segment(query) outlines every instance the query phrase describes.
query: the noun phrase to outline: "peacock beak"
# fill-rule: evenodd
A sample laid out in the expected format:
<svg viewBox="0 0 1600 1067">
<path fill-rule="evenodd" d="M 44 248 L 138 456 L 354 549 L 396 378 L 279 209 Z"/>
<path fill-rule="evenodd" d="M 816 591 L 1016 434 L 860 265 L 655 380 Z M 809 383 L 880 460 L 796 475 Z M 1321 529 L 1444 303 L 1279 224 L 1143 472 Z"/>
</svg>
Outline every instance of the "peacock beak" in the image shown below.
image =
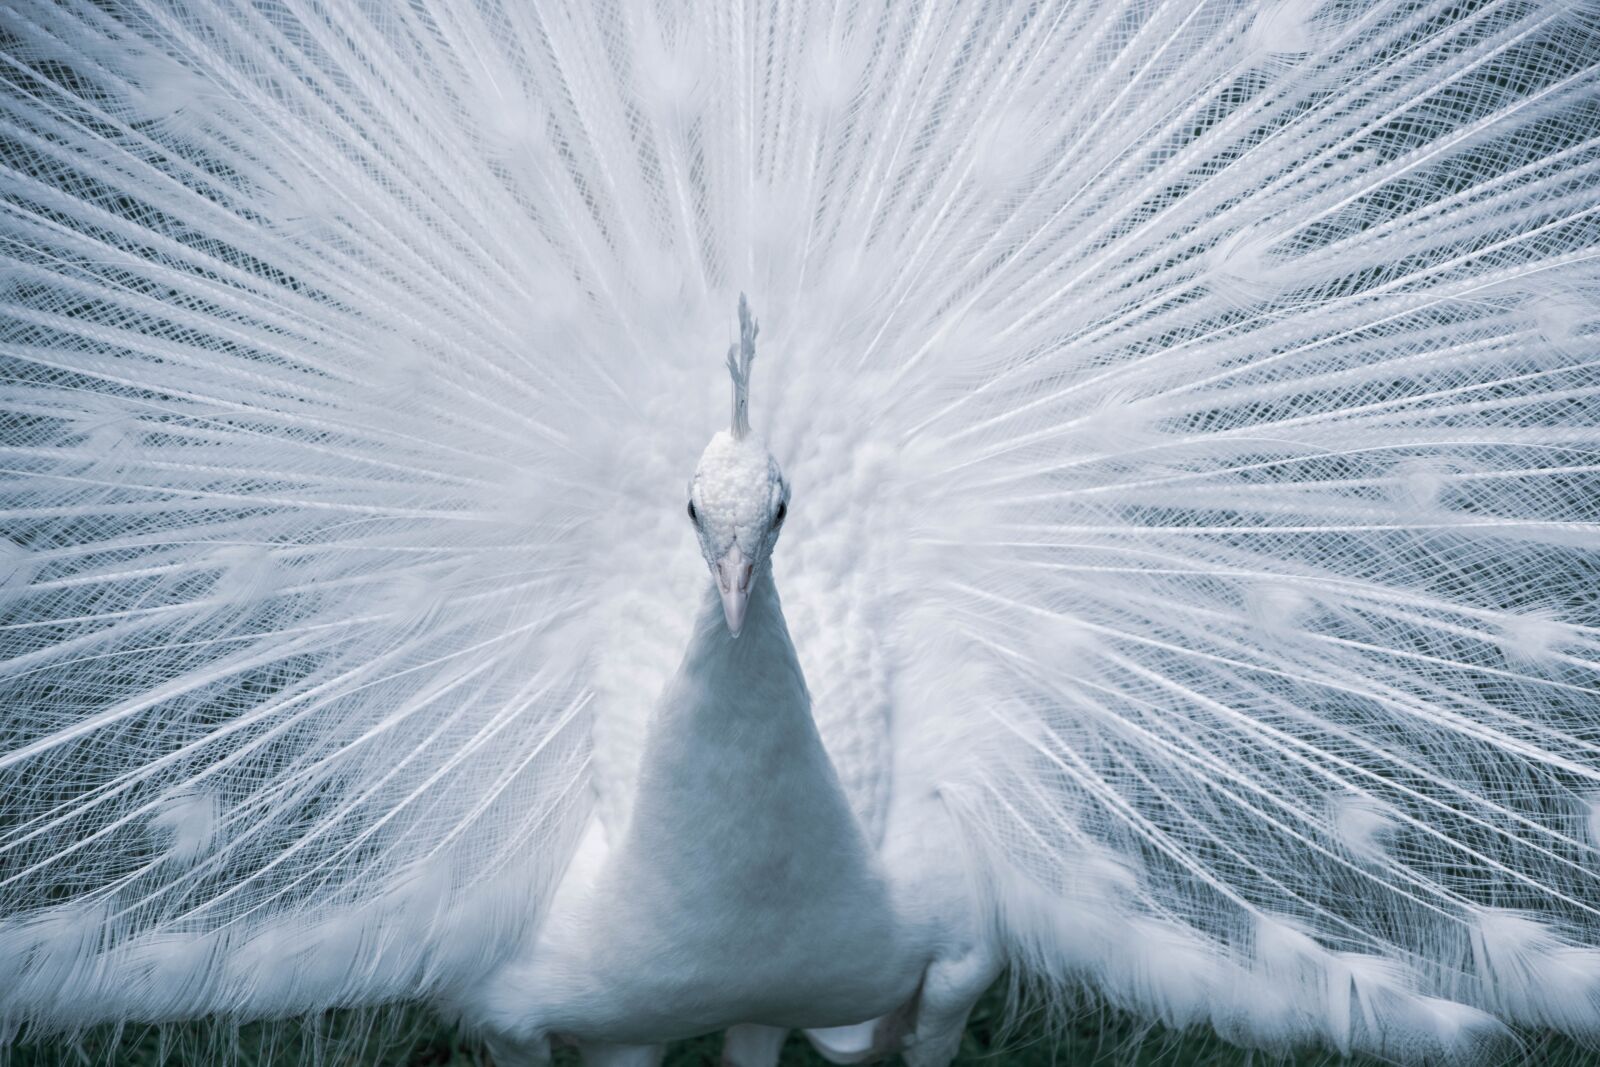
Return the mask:
<svg viewBox="0 0 1600 1067">
<path fill-rule="evenodd" d="M 753 565 L 746 558 L 736 540 L 732 547 L 716 564 L 715 573 L 730 634 L 737 638 L 744 623 L 753 573 Z"/>
</svg>

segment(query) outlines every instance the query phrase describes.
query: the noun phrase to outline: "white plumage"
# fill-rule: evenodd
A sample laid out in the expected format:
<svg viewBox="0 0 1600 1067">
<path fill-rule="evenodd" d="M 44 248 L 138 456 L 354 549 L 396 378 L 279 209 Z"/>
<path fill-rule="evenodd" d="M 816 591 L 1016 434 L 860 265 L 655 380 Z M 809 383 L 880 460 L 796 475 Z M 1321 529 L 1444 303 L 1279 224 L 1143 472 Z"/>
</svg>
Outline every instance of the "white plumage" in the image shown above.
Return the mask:
<svg viewBox="0 0 1600 1067">
<path fill-rule="evenodd" d="M 769 1064 L 779 1029 L 800 1026 L 837 1059 L 903 1045 L 912 1063 L 945 1063 L 972 999 L 1007 964 L 1060 998 L 1082 988 L 1135 1011 L 1268 1049 L 1308 1043 L 1405 1059 L 1466 1058 L 1526 1030 L 1600 1033 L 1600 101 L 1600 11 L 1587 1 L 862 3 L 89 3 L 0 7 L 0 1037 L 216 1013 L 242 1018 L 423 997 L 483 1031 L 502 1059 L 540 1059 L 548 1035 L 580 1039 L 596 1062 L 649 1061 L 658 1042 L 729 1025 L 733 1062 Z M 728 418 L 723 346 L 740 346 L 739 291 L 762 317 L 748 424 L 695 459 Z"/>
</svg>

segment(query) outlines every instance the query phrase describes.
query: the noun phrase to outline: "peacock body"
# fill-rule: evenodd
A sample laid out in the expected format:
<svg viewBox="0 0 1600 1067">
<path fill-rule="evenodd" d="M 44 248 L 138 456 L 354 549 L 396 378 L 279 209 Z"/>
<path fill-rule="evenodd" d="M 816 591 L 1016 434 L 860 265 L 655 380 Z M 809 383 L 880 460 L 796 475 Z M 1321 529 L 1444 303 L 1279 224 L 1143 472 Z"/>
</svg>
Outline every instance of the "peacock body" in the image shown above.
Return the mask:
<svg viewBox="0 0 1600 1067">
<path fill-rule="evenodd" d="M 1007 966 L 1059 1005 L 1079 994 L 1265 1049 L 1310 1044 L 1407 1060 L 1470 1058 L 1527 1032 L 1600 1033 L 1600 9 L 1585 0 L 1065 0 L 1037 3 L 418 3 L 24 2 L 0 11 L 0 1038 L 122 1021 L 267 1016 L 425 998 L 484 1033 L 500 1062 L 542 1061 L 552 1037 L 578 1040 L 594 1063 L 649 1063 L 666 1040 L 728 1027 L 730 1062 L 765 1066 L 791 1027 L 841 1063 L 899 1050 L 915 1065 L 948 1063 L 972 1000 Z"/>
</svg>

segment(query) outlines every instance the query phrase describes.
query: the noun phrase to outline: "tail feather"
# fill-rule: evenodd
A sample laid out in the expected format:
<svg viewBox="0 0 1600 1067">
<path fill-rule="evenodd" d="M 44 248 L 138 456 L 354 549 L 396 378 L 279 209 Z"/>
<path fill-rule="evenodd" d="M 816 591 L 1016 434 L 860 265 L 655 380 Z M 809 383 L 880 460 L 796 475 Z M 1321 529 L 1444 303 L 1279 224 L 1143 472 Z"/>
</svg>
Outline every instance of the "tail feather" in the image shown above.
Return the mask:
<svg viewBox="0 0 1600 1067">
<path fill-rule="evenodd" d="M 1466 1057 L 1530 1027 L 1593 1035 L 1595 998 L 1600 556 L 1600 155 L 1596 11 L 1591 3 L 1183 3 L 604 10 L 585 5 L 242 6 L 198 0 L 180 5 L 17 4 L 0 27 L 0 495 L 0 702 L 1 958 L 17 961 L 0 1028 L 203 1013 L 268 1014 L 448 989 L 532 930 L 590 809 L 591 769 L 637 741 L 601 704 L 649 708 L 670 638 L 682 480 L 701 430 L 726 421 L 714 364 L 739 290 L 761 308 L 771 387 L 752 399 L 797 488 L 789 535 L 796 639 L 840 777 L 870 816 L 902 790 L 937 788 L 970 831 L 1000 940 L 1060 998 L 1085 985 L 1126 1006 L 1272 1048 L 1307 1042 L 1401 1058 Z"/>
</svg>

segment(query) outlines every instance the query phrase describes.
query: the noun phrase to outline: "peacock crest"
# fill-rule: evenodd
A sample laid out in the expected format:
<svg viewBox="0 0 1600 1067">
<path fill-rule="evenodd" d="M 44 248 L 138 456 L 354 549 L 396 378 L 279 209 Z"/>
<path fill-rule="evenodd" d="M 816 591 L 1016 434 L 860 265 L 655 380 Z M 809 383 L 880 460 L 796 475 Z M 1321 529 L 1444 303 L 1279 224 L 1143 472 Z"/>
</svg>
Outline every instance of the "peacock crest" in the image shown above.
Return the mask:
<svg viewBox="0 0 1600 1067">
<path fill-rule="evenodd" d="M 745 294 L 741 293 L 738 305 L 740 339 L 729 347 L 726 362 L 732 385 L 732 414 L 730 431 L 736 440 L 743 440 L 750 432 L 748 411 L 751 370 L 756 353 L 755 342 L 760 327 L 751 313 Z"/>
</svg>

